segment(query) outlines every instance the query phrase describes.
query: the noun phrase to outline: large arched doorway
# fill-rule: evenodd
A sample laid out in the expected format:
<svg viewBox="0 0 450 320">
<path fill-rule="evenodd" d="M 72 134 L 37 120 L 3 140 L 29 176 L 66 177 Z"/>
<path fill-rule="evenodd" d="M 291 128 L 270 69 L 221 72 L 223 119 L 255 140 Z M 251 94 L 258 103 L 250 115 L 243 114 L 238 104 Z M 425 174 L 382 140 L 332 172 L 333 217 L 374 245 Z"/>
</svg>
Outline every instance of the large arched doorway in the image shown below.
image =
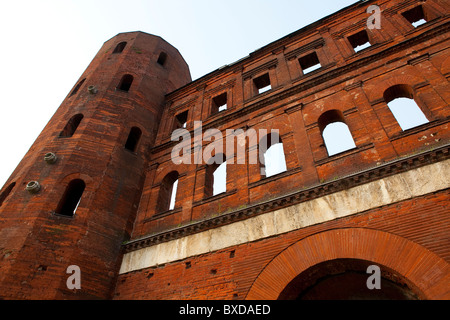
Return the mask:
<svg viewBox="0 0 450 320">
<path fill-rule="evenodd" d="M 366 260 L 352 259 L 335 259 L 320 263 L 307 269 L 292 280 L 284 289 L 281 293 L 278 299 L 283 300 L 391 300 L 419 300 L 418 296 L 404 278 L 394 271 L 390 270 L 384 266 L 379 266 L 379 288 L 374 288 L 372 278 L 378 275 L 370 269 L 372 262 Z M 367 283 L 369 280 L 369 287 Z"/>
<path fill-rule="evenodd" d="M 341 298 L 352 299 L 400 299 L 395 297 L 399 295 L 409 299 L 416 299 L 449 300 L 450 296 L 448 289 L 448 281 L 450 277 L 450 264 L 424 247 L 412 241 L 394 234 L 378 230 L 362 228 L 346 228 L 329 230 L 312 235 L 293 244 L 281 252 L 268 263 L 254 281 L 246 296 L 246 300 L 266 300 L 308 298 L 326 299 L 323 287 L 334 285 L 342 287 L 347 283 L 356 284 L 363 279 L 367 280 L 370 274 L 365 274 L 368 264 L 379 266 L 385 287 L 390 289 L 385 292 L 385 296 L 372 297 L 355 296 L 354 290 L 347 286 L 347 293 Z"/>
</svg>

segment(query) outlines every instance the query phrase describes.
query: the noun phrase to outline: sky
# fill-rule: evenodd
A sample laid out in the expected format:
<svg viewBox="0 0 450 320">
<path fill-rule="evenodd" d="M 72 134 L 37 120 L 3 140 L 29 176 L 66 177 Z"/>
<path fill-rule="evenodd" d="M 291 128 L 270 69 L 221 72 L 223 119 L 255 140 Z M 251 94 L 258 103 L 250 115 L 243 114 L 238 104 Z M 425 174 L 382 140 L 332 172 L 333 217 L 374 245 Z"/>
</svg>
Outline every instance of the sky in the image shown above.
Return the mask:
<svg viewBox="0 0 450 320">
<path fill-rule="evenodd" d="M 1 2 L 0 7 L 0 109 L 0 148 L 1 152 L 0 173 L 1 188 L 96 54 L 104 42 L 122 32 L 141 31 L 160 36 L 178 49 L 188 63 L 193 80 L 245 57 L 252 52 L 322 18 L 358 1 L 355 0 L 228 0 L 224 1 L 214 0 L 120 0 L 17 0 Z"/>
</svg>

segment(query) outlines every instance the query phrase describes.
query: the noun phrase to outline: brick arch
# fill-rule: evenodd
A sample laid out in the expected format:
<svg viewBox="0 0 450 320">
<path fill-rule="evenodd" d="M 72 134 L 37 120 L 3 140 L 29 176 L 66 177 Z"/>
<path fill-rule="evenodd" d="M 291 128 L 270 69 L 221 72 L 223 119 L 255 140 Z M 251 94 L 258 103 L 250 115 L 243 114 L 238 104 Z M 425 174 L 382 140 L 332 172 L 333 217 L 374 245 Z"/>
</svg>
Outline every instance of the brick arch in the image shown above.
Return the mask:
<svg viewBox="0 0 450 320">
<path fill-rule="evenodd" d="M 287 248 L 274 258 L 262 271 L 252 285 L 247 295 L 246 300 L 275 300 L 289 283 L 298 275 L 309 268 L 322 262 L 337 259 L 348 258 L 366 260 L 389 268 L 405 278 L 417 288 L 426 299 L 450 299 L 448 284 L 450 280 L 450 267 L 447 262 L 428 250 L 416 243 L 394 234 L 371 229 L 357 228 L 331 230 L 312 235 L 295 243 Z"/>
</svg>

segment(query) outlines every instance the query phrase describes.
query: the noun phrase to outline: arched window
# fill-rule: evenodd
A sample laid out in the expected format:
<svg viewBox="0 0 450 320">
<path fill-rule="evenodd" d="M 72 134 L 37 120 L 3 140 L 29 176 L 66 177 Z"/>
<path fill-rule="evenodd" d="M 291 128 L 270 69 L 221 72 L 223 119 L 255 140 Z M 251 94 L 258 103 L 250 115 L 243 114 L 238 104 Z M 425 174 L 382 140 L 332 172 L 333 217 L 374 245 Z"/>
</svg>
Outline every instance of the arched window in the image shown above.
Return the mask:
<svg viewBox="0 0 450 320">
<path fill-rule="evenodd" d="M 74 115 L 68 122 L 62 131 L 61 131 L 59 136 L 62 137 L 72 137 L 78 127 L 84 116 L 82 115 L 84 114 L 76 114 L 78 115 Z"/>
<path fill-rule="evenodd" d="M 58 214 L 70 217 L 74 216 L 79 205 L 81 200 L 81 198 L 86 186 L 84 181 L 80 179 L 75 179 L 70 182 L 67 187 L 63 196 L 58 205 L 56 212 Z"/>
<path fill-rule="evenodd" d="M 260 148 L 260 152 L 262 152 L 263 156 L 261 163 L 261 175 L 266 178 L 286 171 L 287 170 L 283 145 L 281 139 L 277 133 L 270 133 L 261 139 L 259 144 Z"/>
<path fill-rule="evenodd" d="M 13 182 L 0 194 L 0 207 L 1 207 L 3 203 L 9 195 L 17 183 Z"/>
<path fill-rule="evenodd" d="M 124 75 L 119 83 L 118 87 L 117 88 L 118 90 L 128 92 L 134 79 L 132 75 L 127 74 L 125 75 Z"/>
<path fill-rule="evenodd" d="M 406 130 L 429 122 L 428 120 L 420 108 L 416 103 L 414 99 L 414 95 L 413 90 L 409 85 L 399 84 L 401 85 L 396 85 L 389 88 L 384 92 L 384 99 L 392 113 L 402 129 L 402 130 Z"/>
<path fill-rule="evenodd" d="M 160 188 L 157 205 L 157 213 L 165 212 L 166 211 L 175 209 L 176 200 L 176 196 L 178 189 L 178 181 L 179 175 L 177 171 L 172 171 L 164 177 L 161 183 Z"/>
<path fill-rule="evenodd" d="M 140 139 L 142 134 L 142 131 L 137 127 L 132 127 L 129 134 L 128 138 L 125 145 L 125 148 L 130 151 L 135 152 Z"/>
<path fill-rule="evenodd" d="M 115 48 L 113 52 L 113 54 L 121 53 L 123 51 L 127 44 L 127 42 L 120 42 Z"/>
<path fill-rule="evenodd" d="M 87 78 L 85 78 L 81 80 L 75 87 L 70 95 L 71 96 L 75 95 L 79 90 L 81 86 L 82 86 L 86 79 Z"/>
<path fill-rule="evenodd" d="M 226 192 L 226 188 L 227 166 L 225 155 L 220 154 L 211 158 L 207 163 L 208 165 L 206 169 L 205 182 L 205 197 L 214 196 Z M 211 161 L 216 161 L 212 164 Z"/>
<path fill-rule="evenodd" d="M 329 110 L 320 116 L 318 120 L 318 124 L 329 156 L 330 156 L 352 149 L 356 147 L 351 133 L 345 121 L 344 116 L 341 111 L 335 110 Z"/>
</svg>

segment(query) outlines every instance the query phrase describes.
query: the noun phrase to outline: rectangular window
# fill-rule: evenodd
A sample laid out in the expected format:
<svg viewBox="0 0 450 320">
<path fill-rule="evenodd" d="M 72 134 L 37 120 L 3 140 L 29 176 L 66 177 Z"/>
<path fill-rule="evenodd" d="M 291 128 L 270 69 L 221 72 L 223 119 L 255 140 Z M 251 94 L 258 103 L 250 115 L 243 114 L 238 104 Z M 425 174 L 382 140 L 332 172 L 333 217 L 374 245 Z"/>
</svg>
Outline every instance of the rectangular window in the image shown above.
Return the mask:
<svg viewBox="0 0 450 320">
<path fill-rule="evenodd" d="M 366 30 L 363 30 L 359 32 L 348 37 L 348 40 L 352 46 L 355 52 L 358 52 L 371 46 L 368 35 Z"/>
<path fill-rule="evenodd" d="M 272 89 L 270 81 L 270 78 L 268 73 L 254 79 L 253 81 L 255 86 L 258 93 L 259 94 L 268 91 Z"/>
<path fill-rule="evenodd" d="M 227 94 L 226 92 L 217 96 L 212 99 L 212 105 L 211 114 L 214 114 L 223 111 L 227 109 Z"/>
<path fill-rule="evenodd" d="M 416 28 L 421 25 L 426 23 L 427 21 L 424 13 L 423 8 L 420 4 L 419 6 L 404 12 L 402 14 L 404 17 L 409 22 Z"/>
<path fill-rule="evenodd" d="M 318 69 L 322 67 L 317 56 L 316 51 L 298 59 L 304 75 Z"/>
</svg>

